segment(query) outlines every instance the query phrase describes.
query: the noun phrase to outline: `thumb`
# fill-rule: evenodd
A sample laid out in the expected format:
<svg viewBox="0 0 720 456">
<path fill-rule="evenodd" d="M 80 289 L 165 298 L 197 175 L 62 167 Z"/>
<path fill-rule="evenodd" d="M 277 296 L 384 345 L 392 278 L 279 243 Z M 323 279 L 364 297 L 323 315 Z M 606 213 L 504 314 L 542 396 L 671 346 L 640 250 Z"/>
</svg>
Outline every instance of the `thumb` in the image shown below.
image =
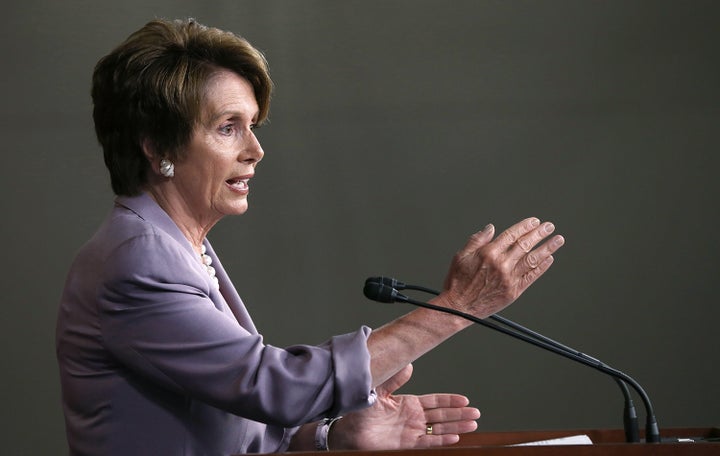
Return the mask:
<svg viewBox="0 0 720 456">
<path fill-rule="evenodd" d="M 413 369 L 412 363 L 407 365 L 382 384 L 377 387 L 376 391 L 379 396 L 385 396 L 390 395 L 409 381 L 412 375 Z"/>
<path fill-rule="evenodd" d="M 487 224 L 484 229 L 473 234 L 468 241 L 463 250 L 468 251 L 474 251 L 483 246 L 487 244 L 491 241 L 493 237 L 495 232 L 495 228 L 493 224 Z"/>
</svg>

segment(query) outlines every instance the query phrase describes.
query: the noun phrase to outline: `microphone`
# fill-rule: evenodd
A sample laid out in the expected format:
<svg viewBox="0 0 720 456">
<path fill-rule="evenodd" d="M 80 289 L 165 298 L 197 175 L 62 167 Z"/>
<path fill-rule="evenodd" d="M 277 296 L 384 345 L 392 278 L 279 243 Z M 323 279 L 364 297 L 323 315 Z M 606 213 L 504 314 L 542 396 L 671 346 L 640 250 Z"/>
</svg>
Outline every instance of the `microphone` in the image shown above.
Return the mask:
<svg viewBox="0 0 720 456">
<path fill-rule="evenodd" d="M 366 279 L 366 286 L 365 295 L 372 299 L 368 294 L 376 296 L 375 301 L 382 296 L 382 302 L 390 303 L 401 300 L 398 296 L 398 290 L 408 289 L 422 291 L 430 294 L 439 295 L 437 290 L 415 285 L 409 285 L 391 277 L 379 276 Z M 626 442 L 639 442 L 638 418 L 634 404 L 627 384 L 618 378 L 613 377 L 622 392 L 624 399 L 623 419 Z M 506 326 L 535 339 L 542 341 L 560 350 L 572 353 L 585 358 L 592 362 L 599 363 L 600 361 L 585 354 L 564 345 L 552 339 L 531 330 L 499 315 L 491 315 L 489 319 Z M 382 284 L 379 288 L 372 284 Z M 466 318 L 465 314 L 459 316 Z"/>
<path fill-rule="evenodd" d="M 659 430 L 653 409 L 648 396 L 640 385 L 632 378 L 620 371 L 609 366 L 590 356 L 573 349 L 513 322 L 498 315 L 489 316 L 487 321 L 454 309 L 438 306 L 425 302 L 414 300 L 400 293 L 397 289 L 405 289 L 416 290 L 438 295 L 438 291 L 415 285 L 408 285 L 393 278 L 381 277 L 371 277 L 366 280 L 363 292 L 367 298 L 384 303 L 402 302 L 426 308 L 459 316 L 475 323 L 482 325 L 593 368 L 613 377 L 622 391 L 625 398 L 624 419 L 626 442 L 639 442 L 639 432 L 637 428 L 637 416 L 627 384 L 631 385 L 643 400 L 646 411 L 646 442 L 651 443 L 660 442 Z"/>
</svg>

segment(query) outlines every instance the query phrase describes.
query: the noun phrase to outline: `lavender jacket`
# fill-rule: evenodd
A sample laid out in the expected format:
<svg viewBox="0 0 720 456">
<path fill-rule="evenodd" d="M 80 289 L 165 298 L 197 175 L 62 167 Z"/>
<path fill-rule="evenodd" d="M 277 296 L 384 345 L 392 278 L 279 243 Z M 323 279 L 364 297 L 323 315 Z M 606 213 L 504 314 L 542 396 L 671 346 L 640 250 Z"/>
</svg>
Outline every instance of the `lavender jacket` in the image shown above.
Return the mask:
<svg viewBox="0 0 720 456">
<path fill-rule="evenodd" d="M 150 455 L 225 455 L 253 452 L 285 451 L 296 426 L 370 405 L 373 400 L 366 339 L 370 331 L 366 326 L 356 332 L 335 337 L 320 346 L 294 346 L 283 349 L 264 344 L 247 311 L 209 243 L 205 244 L 219 278 L 218 291 L 189 243 L 171 219 L 147 194 L 136 197 L 118 197 L 114 208 L 92 239 L 82 248 L 69 271 L 58 314 L 56 342 L 67 434 L 71 455 L 135 456 Z"/>
</svg>

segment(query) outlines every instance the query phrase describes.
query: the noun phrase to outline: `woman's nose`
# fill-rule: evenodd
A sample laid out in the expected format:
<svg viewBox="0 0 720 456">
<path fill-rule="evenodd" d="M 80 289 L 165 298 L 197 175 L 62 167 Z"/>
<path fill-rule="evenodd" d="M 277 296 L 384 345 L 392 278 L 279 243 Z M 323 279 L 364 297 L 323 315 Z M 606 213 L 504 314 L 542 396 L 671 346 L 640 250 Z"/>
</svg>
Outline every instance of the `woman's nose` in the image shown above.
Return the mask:
<svg viewBox="0 0 720 456">
<path fill-rule="evenodd" d="M 264 152 L 261 145 L 254 133 L 251 130 L 248 136 L 248 142 L 245 146 L 242 161 L 257 163 L 261 161 L 264 155 Z"/>
</svg>

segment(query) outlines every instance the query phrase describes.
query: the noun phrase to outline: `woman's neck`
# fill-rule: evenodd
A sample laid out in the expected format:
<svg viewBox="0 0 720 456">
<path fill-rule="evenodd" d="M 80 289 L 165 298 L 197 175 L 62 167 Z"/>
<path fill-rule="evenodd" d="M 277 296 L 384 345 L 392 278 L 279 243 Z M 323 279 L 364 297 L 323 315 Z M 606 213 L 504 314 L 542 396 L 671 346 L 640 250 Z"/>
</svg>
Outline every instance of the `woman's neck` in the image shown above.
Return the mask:
<svg viewBox="0 0 720 456">
<path fill-rule="evenodd" d="M 159 189 L 151 187 L 145 190 L 168 215 L 175 223 L 183 234 L 191 244 L 198 256 L 201 254 L 203 242 L 210 230 L 220 219 L 204 220 L 199 214 L 195 213 L 192 209 L 182 197 L 164 192 Z"/>
</svg>

